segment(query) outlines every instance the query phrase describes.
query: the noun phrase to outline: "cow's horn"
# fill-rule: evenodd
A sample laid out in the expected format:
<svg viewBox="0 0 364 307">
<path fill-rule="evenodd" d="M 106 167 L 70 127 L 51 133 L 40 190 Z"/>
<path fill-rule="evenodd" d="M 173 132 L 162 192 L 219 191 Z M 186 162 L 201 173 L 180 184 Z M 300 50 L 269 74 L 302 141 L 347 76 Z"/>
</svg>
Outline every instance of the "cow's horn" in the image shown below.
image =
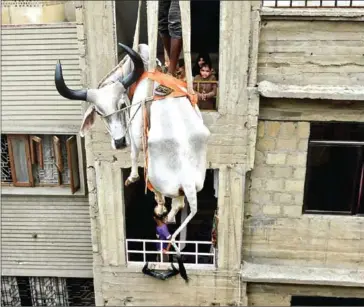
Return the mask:
<svg viewBox="0 0 364 307">
<path fill-rule="evenodd" d="M 144 65 L 142 60 L 139 54 L 127 46 L 123 44 L 119 43 L 119 46 L 124 49 L 134 63 L 134 71 L 124 78 L 118 80 L 121 82 L 125 89 L 126 89 L 139 79 L 139 77 L 143 74 L 144 70 Z"/>
<path fill-rule="evenodd" d="M 87 99 L 87 90 L 83 89 L 79 90 L 73 90 L 67 87 L 63 78 L 61 62 L 58 60 L 55 71 L 55 83 L 58 93 L 62 96 L 68 99 L 75 100 L 82 100 L 86 101 Z"/>
</svg>

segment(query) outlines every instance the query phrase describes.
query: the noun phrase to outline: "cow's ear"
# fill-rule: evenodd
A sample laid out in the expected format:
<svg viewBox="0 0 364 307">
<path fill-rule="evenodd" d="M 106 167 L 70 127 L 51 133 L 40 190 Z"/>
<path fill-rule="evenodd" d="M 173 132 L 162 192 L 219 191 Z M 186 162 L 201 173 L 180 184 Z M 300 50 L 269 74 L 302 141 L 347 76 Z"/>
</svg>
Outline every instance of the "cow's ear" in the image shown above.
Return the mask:
<svg viewBox="0 0 364 307">
<path fill-rule="evenodd" d="M 96 106 L 93 105 L 89 106 L 84 115 L 84 118 L 81 127 L 80 132 L 79 132 L 81 137 L 84 137 L 87 132 L 91 129 L 94 124 L 96 119 L 96 114 L 95 107 Z"/>
</svg>

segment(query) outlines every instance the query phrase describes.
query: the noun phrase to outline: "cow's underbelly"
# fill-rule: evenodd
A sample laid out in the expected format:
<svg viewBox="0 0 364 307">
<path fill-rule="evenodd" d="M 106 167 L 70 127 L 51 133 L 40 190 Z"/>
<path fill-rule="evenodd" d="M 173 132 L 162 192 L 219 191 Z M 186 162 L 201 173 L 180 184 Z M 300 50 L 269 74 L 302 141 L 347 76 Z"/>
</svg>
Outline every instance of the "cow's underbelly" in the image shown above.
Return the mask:
<svg viewBox="0 0 364 307">
<path fill-rule="evenodd" d="M 153 103 L 151 110 L 151 128 L 149 132 L 148 145 L 148 176 L 151 183 L 156 190 L 169 197 L 175 197 L 180 195 L 180 189 L 183 188 L 183 184 L 193 182 L 198 190 L 202 189 L 205 176 L 206 168 L 207 143 L 210 133 L 201 120 L 197 115 L 187 100 L 183 101 L 174 99 L 173 101 L 165 101 L 158 105 Z"/>
</svg>

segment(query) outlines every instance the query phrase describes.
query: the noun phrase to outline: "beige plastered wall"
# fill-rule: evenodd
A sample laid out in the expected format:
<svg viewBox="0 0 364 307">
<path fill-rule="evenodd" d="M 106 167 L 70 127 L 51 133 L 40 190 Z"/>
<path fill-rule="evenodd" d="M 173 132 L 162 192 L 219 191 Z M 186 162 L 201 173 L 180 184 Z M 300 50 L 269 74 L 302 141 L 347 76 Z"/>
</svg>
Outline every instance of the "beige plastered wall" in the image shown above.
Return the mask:
<svg viewBox="0 0 364 307">
<path fill-rule="evenodd" d="M 262 97 L 260 101 L 259 118 L 254 168 L 248 174 L 246 183 L 243 240 L 243 280 L 250 281 L 247 288 L 248 304 L 258 306 L 290 306 L 291 295 L 364 297 L 364 253 L 362 241 L 364 237 L 364 222 L 362 217 L 302 214 L 308 141 L 311 121 L 341 121 L 364 122 L 364 107 L 361 101 L 332 101 L 323 100 L 268 98 Z M 363 26 L 362 19 L 363 15 L 347 12 L 325 10 L 320 17 L 315 12 L 308 10 L 299 13 L 293 10 L 277 16 L 270 12 L 262 17 L 258 62 L 258 80 L 288 85 L 359 86 L 364 75 L 362 56 L 364 49 L 363 40 L 359 37 Z"/>
<path fill-rule="evenodd" d="M 66 22 L 75 22 L 75 1 L 33 1 L 29 3 L 31 1 L 18 1 L 19 3 L 15 5 L 15 1 L 3 1 L 1 9 L 2 15 L 1 24 L 44 24 Z"/>
<path fill-rule="evenodd" d="M 364 121 L 364 106 L 359 101 L 349 106 L 345 104 L 334 105 L 329 101 L 300 101 L 299 105 L 297 101 L 274 99 L 262 99 L 257 140 L 255 165 L 250 174 L 247 186 L 245 201 L 245 214 L 243 242 L 244 260 L 255 263 L 285 265 L 297 265 L 317 267 L 357 269 L 364 269 L 364 246 L 362 242 L 364 235 L 364 221 L 362 217 L 306 214 L 302 213 L 306 167 L 307 148 L 310 130 L 310 121 Z"/>
</svg>

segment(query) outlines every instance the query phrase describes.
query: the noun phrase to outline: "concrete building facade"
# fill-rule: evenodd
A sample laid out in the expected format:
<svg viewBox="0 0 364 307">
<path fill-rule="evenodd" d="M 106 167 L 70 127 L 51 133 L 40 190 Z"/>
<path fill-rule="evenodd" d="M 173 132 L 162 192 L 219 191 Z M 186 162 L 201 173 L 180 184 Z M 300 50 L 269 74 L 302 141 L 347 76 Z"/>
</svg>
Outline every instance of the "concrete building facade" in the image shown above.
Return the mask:
<svg viewBox="0 0 364 307">
<path fill-rule="evenodd" d="M 122 169 L 130 166 L 129 151 L 113 151 L 105 129 L 99 120 L 91 133 L 86 137 L 87 169 L 92 227 L 96 305 L 245 305 L 288 306 L 294 304 L 297 297 L 331 297 L 364 298 L 364 261 L 363 246 L 364 223 L 359 211 L 343 215 L 321 212 L 308 213 L 304 209 L 305 184 L 307 186 L 308 152 L 314 123 L 363 122 L 363 54 L 364 48 L 362 36 L 364 13 L 363 8 L 275 8 L 263 6 L 259 1 L 220 1 L 219 106 L 217 111 L 203 111 L 203 117 L 212 134 L 208 149 L 208 168 L 219 169 L 218 206 L 219 225 L 218 230 L 219 242 L 217 268 L 212 270 L 197 269 L 189 270 L 191 281 L 186 285 L 179 277 L 162 283 L 141 274 L 141 266 L 128 266 L 125 243 L 125 207 L 123 196 L 126 189 L 123 184 Z M 83 21 L 85 25 L 86 75 L 88 86 L 95 87 L 100 79 L 117 64 L 115 3 L 111 1 L 90 1 L 83 3 Z M 124 35 L 133 35 L 133 31 L 123 27 Z"/>
<path fill-rule="evenodd" d="M 363 35 L 364 7 L 303 8 L 281 7 L 273 1 L 220 1 L 218 69 L 218 106 L 216 110 L 203 110 L 203 118 L 211 133 L 207 153 L 208 169 L 218 170 L 214 188 L 217 196 L 218 232 L 218 246 L 215 266 L 197 265 L 187 268 L 191 281 L 187 284 L 178 276 L 163 282 L 142 274 L 143 262 L 130 264 L 127 246 L 127 195 L 132 187 L 124 187 L 124 176 L 131 163 L 129 149 L 118 151 L 112 150 L 108 133 L 99 117 L 84 141 L 87 189 L 79 199 L 88 204 L 91 242 L 84 248 L 92 255 L 93 265 L 85 274 L 93 276 L 96 306 L 137 305 L 206 305 L 281 306 L 329 304 L 340 298 L 341 304 L 354 304 L 364 298 L 364 262 L 363 179 L 362 136 L 364 113 L 363 63 L 364 45 Z M 136 11 L 135 1 L 107 1 L 73 1 L 74 9 L 72 28 L 79 54 L 77 63 L 70 62 L 63 70 L 66 81 L 73 65 L 81 70 L 81 84 L 95 89 L 99 82 L 119 61 L 117 43 L 121 39 L 130 43 L 134 34 L 134 18 L 121 22 L 119 15 L 131 17 Z M 75 119 L 82 119 L 81 112 L 73 115 L 71 124 L 62 131 L 76 133 Z M 4 196 L 9 199 L 9 208 L 13 208 L 15 196 Z M 29 123 L 28 133 L 40 133 L 32 130 L 35 123 Z M 50 276 L 60 276 L 58 267 Z M 62 263 L 68 275 L 73 271 Z M 52 120 L 62 119 L 52 112 Z M 20 273 L 8 271 L 7 275 L 14 276 Z M 49 197 L 42 196 L 43 202 L 49 202 Z M 41 200 L 33 199 L 39 208 Z M 77 243 L 78 238 L 74 234 L 70 236 Z M 21 133 L 9 130 L 1 133 Z M 23 204 L 30 199 L 20 198 Z"/>
</svg>

